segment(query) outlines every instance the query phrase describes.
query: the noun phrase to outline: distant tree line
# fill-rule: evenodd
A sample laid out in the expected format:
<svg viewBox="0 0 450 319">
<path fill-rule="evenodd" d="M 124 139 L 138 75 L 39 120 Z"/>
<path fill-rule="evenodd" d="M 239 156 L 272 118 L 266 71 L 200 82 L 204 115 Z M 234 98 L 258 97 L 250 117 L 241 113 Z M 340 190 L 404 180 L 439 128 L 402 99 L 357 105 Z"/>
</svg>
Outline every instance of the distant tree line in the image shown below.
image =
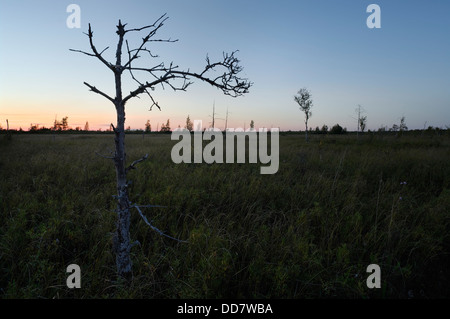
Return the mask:
<svg viewBox="0 0 450 319">
<path fill-rule="evenodd" d="M 39 126 L 41 125 L 31 123 L 28 131 L 32 133 L 35 132 L 41 133 L 50 132 L 112 132 L 111 128 L 102 131 L 102 129 L 90 130 L 89 122 L 87 120 L 84 126 L 84 129 L 79 126 L 75 127 L 75 129 L 69 126 L 68 116 L 64 116 L 59 122 L 56 118 L 52 127 Z M 129 133 L 172 133 L 170 119 L 167 119 L 167 122 L 162 124 L 159 129 L 159 123 L 157 129 L 153 131 L 152 126 L 149 119 L 144 125 L 144 129 L 138 129 L 132 130 L 130 126 L 125 129 Z M 308 127 L 307 134 L 347 134 L 348 132 L 346 127 L 336 124 L 330 128 L 325 123 L 322 127 L 316 126 L 315 129 Z M 398 124 L 394 123 L 390 129 L 387 125 L 382 125 L 375 131 L 368 130 L 369 133 L 387 133 L 391 132 L 400 135 L 409 130 L 404 115 Z M 450 130 L 450 127 L 443 128 L 428 126 L 426 129 L 424 125 L 423 130 L 417 130 L 415 131 L 428 132 L 434 132 L 438 133 Z M 359 125 L 359 129 L 362 133 L 366 130 L 367 116 L 360 117 Z M 184 128 L 190 131 L 194 130 L 192 121 L 188 114 Z M 8 131 L 16 132 L 26 132 L 21 128 L 18 130 L 11 129 Z M 250 122 L 250 129 L 254 129 L 255 125 L 253 119 Z M 7 131 L 0 123 L 0 131 Z M 308 118 L 311 116 L 308 113 Z M 292 132 L 290 129 L 288 132 Z"/>
<path fill-rule="evenodd" d="M 330 130 L 327 125 L 324 124 L 321 129 L 317 126 L 314 131 L 315 134 L 343 134 L 347 133 L 347 129 L 345 128 L 341 128 L 343 127 L 338 124 L 335 124 Z M 311 128 L 310 132 L 313 132 Z"/>
</svg>

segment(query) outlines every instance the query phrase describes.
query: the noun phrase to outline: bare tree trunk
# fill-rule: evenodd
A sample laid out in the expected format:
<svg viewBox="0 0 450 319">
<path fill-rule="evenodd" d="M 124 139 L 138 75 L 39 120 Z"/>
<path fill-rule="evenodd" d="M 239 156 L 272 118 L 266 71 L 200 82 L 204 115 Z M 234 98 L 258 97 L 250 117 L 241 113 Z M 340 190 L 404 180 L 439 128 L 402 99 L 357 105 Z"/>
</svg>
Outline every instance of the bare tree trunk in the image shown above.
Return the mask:
<svg viewBox="0 0 450 319">
<path fill-rule="evenodd" d="M 130 280 L 132 265 L 130 255 L 131 245 L 129 232 L 130 222 L 130 203 L 128 194 L 126 170 L 125 165 L 126 161 L 125 144 L 125 130 L 124 130 L 125 114 L 124 107 L 121 102 L 117 107 L 117 126 L 114 130 L 115 132 L 115 144 L 116 152 L 114 160 L 117 180 L 117 213 L 118 217 L 117 221 L 115 239 L 115 248 L 117 272 L 119 276 Z"/>
<path fill-rule="evenodd" d="M 115 237 L 116 263 L 118 275 L 126 279 L 131 279 L 131 275 L 132 265 L 130 255 L 131 246 L 129 233 L 130 221 L 130 204 L 127 186 L 127 172 L 125 166 L 126 162 L 125 143 L 125 103 L 122 97 L 122 87 L 121 80 L 122 70 L 121 59 L 124 31 L 124 27 L 119 20 L 118 30 L 119 38 L 116 54 L 116 67 L 114 70 L 116 91 L 115 104 L 117 116 L 117 127 L 114 129 L 115 133 L 115 146 L 116 152 L 114 160 L 116 170 L 117 184 L 117 212 L 118 216 L 116 233 Z"/>
<path fill-rule="evenodd" d="M 306 127 L 305 134 L 305 141 L 308 142 L 308 124 L 307 123 L 309 122 L 305 121 L 305 129 Z"/>
</svg>

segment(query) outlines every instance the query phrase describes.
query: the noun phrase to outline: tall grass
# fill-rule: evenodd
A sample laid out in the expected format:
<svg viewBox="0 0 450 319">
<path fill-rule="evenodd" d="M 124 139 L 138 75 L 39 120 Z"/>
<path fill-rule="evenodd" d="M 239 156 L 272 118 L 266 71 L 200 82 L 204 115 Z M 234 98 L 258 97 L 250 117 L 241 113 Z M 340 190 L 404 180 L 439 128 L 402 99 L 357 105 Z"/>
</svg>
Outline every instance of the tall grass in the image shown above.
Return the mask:
<svg viewBox="0 0 450 319">
<path fill-rule="evenodd" d="M 450 178 L 450 140 L 448 136 L 361 136 L 312 136 L 308 144 L 300 134 L 280 135 L 280 169 L 275 175 L 259 175 L 260 164 L 174 164 L 170 157 L 171 148 L 177 141 L 170 141 L 170 135 L 128 135 L 126 139 L 127 155 L 130 162 L 149 152 L 149 158 L 129 174 L 131 199 L 134 203 L 163 205 L 167 208 L 145 208 L 144 213 L 159 229 L 190 243 L 180 243 L 159 235 L 150 229 L 135 211 L 132 216 L 131 238 L 140 242 L 132 251 L 134 279 L 129 286 L 116 281 L 112 237 L 115 226 L 115 175 L 113 162 L 95 154 L 108 154 L 113 147 L 113 136 L 97 135 L 17 135 L 10 141 L 0 140 L 0 297 L 5 298 L 361 298 L 405 298 L 413 293 L 415 297 L 448 297 Z M 81 267 L 82 289 L 67 289 L 65 268 L 73 262 Z M 380 264 L 382 289 L 368 289 L 366 267 L 373 263 Z"/>
</svg>

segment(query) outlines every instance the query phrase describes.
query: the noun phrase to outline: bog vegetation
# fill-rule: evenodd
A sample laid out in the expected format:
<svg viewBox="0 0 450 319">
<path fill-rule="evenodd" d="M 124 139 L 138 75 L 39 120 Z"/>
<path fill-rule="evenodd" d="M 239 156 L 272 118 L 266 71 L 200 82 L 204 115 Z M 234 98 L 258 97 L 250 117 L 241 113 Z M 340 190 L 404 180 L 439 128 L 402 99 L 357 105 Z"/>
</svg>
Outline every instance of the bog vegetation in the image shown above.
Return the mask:
<svg viewBox="0 0 450 319">
<path fill-rule="evenodd" d="M 168 134 L 128 134 L 126 138 L 128 158 L 137 158 L 149 152 L 149 158 L 129 174 L 132 202 L 167 206 L 162 208 L 146 208 L 143 212 L 156 227 L 188 243 L 177 242 L 152 231 L 134 210 L 130 230 L 132 240 L 141 243 L 132 248 L 133 279 L 128 286 L 117 281 L 111 235 L 115 229 L 115 164 L 95 153 L 108 155 L 114 145 L 112 134 L 14 134 L 12 139 L 0 138 L 0 298 L 403 298 L 424 298 L 449 297 L 450 189 L 450 138 L 448 130 L 439 132 L 407 132 L 401 136 L 392 133 L 355 135 L 312 134 L 307 144 L 302 134 L 280 134 L 280 170 L 274 175 L 259 175 L 260 164 L 174 164 L 169 156 L 174 143 Z M 66 266 L 75 263 L 81 267 L 81 289 L 69 289 L 66 285 Z M 366 267 L 373 262 L 381 267 L 381 289 L 368 289 Z"/>
</svg>

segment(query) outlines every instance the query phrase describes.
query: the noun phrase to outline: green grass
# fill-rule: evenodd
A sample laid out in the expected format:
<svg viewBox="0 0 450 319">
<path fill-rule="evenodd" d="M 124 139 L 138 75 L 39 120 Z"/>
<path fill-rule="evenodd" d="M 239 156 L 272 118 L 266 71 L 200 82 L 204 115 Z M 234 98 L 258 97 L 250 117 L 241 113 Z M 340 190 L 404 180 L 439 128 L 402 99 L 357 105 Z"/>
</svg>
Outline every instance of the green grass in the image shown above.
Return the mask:
<svg viewBox="0 0 450 319">
<path fill-rule="evenodd" d="M 107 155 L 114 146 L 112 135 L 50 135 L 15 134 L 9 142 L 0 135 L 0 298 L 406 298 L 411 290 L 416 297 L 435 298 L 449 297 L 450 187 L 450 136 L 406 135 L 399 138 L 388 135 L 345 136 L 313 135 L 307 144 L 301 134 L 280 134 L 280 169 L 275 175 L 259 175 L 260 164 L 174 164 L 170 157 L 171 148 L 177 141 L 170 141 L 170 135 L 127 135 L 126 146 L 129 163 L 149 152 L 149 158 L 129 174 L 131 200 L 136 203 L 162 205 L 168 208 L 146 208 L 144 212 L 156 227 L 190 243 L 180 243 L 159 235 L 147 226 L 136 211 L 132 211 L 131 238 L 142 243 L 132 249 L 133 281 L 128 286 L 116 281 L 112 237 L 115 227 L 115 173 L 112 161 L 98 156 L 96 152 Z M 65 268 L 73 262 L 81 267 L 81 289 L 67 289 Z M 366 267 L 373 263 L 380 265 L 382 289 L 368 289 Z"/>
</svg>

